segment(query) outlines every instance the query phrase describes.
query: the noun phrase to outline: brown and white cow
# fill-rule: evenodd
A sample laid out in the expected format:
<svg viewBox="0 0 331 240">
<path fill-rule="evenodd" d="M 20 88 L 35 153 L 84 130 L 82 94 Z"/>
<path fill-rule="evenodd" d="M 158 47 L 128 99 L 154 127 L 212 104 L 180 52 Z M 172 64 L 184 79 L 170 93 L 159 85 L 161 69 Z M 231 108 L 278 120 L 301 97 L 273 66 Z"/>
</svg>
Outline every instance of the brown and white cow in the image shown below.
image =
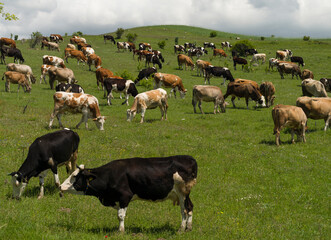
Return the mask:
<svg viewBox="0 0 331 240">
<path fill-rule="evenodd" d="M 101 67 L 101 63 L 102 63 L 101 59 L 98 55 L 94 54 L 91 54 L 88 56 L 87 63 L 89 67 L 89 71 L 91 71 L 91 65 L 95 64 L 94 65 L 96 69 L 97 69 Z"/>
<path fill-rule="evenodd" d="M 324 131 L 326 131 L 329 126 L 329 122 L 331 118 L 331 98 L 325 98 L 305 97 L 299 97 L 296 102 L 297 106 L 302 108 L 308 118 L 310 118 L 316 120 L 320 119 L 324 119 L 325 123 Z"/>
<path fill-rule="evenodd" d="M 275 88 L 272 82 L 262 82 L 259 87 L 261 93 L 265 98 L 266 103 L 266 107 L 269 107 L 273 105 L 274 103 L 275 95 L 274 97 L 275 92 Z"/>
<path fill-rule="evenodd" d="M 66 48 L 65 51 L 65 59 L 68 64 L 68 57 L 77 59 L 77 65 L 79 65 L 79 62 L 83 62 L 83 64 L 84 66 L 87 61 L 87 59 L 85 55 L 82 51 L 78 50 L 75 50 Z"/>
<path fill-rule="evenodd" d="M 223 49 L 214 49 L 213 52 L 213 56 L 227 57 L 227 55 Z"/>
<path fill-rule="evenodd" d="M 66 68 L 65 63 L 64 65 L 64 60 L 58 57 L 54 56 L 44 55 L 43 58 L 43 64 L 52 65 L 58 67 Z"/>
<path fill-rule="evenodd" d="M 42 66 L 41 64 L 41 71 L 40 82 L 41 85 L 43 79 L 46 85 L 47 84 L 46 79 L 46 75 L 49 75 L 48 72 L 51 67 L 56 68 L 58 68 L 52 65 L 43 64 Z"/>
<path fill-rule="evenodd" d="M 303 96 L 307 96 L 312 97 L 312 96 L 317 97 L 328 97 L 326 92 L 325 87 L 322 82 L 312 79 L 304 79 L 301 84 Z"/>
<path fill-rule="evenodd" d="M 8 71 L 3 74 L 2 80 L 4 80 L 4 78 L 6 78 L 5 89 L 6 92 L 10 92 L 10 83 L 14 84 L 18 84 L 18 88 L 17 92 L 19 92 L 19 89 L 22 85 L 24 92 L 31 92 L 31 88 L 28 78 L 29 73 L 27 74 L 25 74 L 13 71 Z"/>
<path fill-rule="evenodd" d="M 127 110 L 127 121 L 132 121 L 136 114 L 141 112 L 141 119 L 140 123 L 144 122 L 145 113 L 147 109 L 153 109 L 157 107 L 159 107 L 161 111 L 161 120 L 165 119 L 166 121 L 167 119 L 167 111 L 168 107 L 167 98 L 167 93 L 164 89 L 160 88 L 157 89 L 145 92 L 139 94 L 135 96 L 134 102 L 131 108 Z"/>
<path fill-rule="evenodd" d="M 95 54 L 95 52 L 93 48 L 91 47 L 82 47 L 81 50 L 84 54 L 86 57 L 87 57 L 92 54 Z"/>
<path fill-rule="evenodd" d="M 197 76 L 201 76 L 201 74 L 204 78 L 205 76 L 205 68 L 212 65 L 211 64 L 210 62 L 199 59 L 196 61 L 197 71 Z"/>
<path fill-rule="evenodd" d="M 258 54 L 254 54 L 251 60 L 251 64 L 252 62 L 256 62 L 258 63 L 260 59 L 262 62 L 262 64 L 264 64 L 266 60 L 266 54 L 262 53 L 256 53 Z"/>
<path fill-rule="evenodd" d="M 194 109 L 194 113 L 196 113 L 196 105 L 198 101 L 198 106 L 202 114 L 204 114 L 204 113 L 201 106 L 202 101 L 209 102 L 213 102 L 214 104 L 214 114 L 216 114 L 216 110 L 220 114 L 219 107 L 223 113 L 226 111 L 225 108 L 227 104 L 224 100 L 224 98 L 222 92 L 220 88 L 216 86 L 204 85 L 196 85 L 193 87 L 192 104 Z"/>
<path fill-rule="evenodd" d="M 50 41 L 58 43 L 59 42 L 63 42 L 63 37 L 59 34 L 50 34 L 50 39 L 49 37 Z"/>
<path fill-rule="evenodd" d="M 280 144 L 280 131 L 285 127 L 291 128 L 292 143 L 294 143 L 294 133 L 298 134 L 297 135 L 298 140 L 301 138 L 306 143 L 305 134 L 307 118 L 304 112 L 301 107 L 300 107 L 288 105 L 277 104 L 272 110 L 272 116 L 274 123 L 274 135 L 276 135 L 276 145 L 279 146 Z"/>
<path fill-rule="evenodd" d="M 195 66 L 195 65 L 190 57 L 183 54 L 178 54 L 177 58 L 179 69 L 183 69 L 182 65 L 184 64 L 185 66 L 185 71 L 187 67 L 187 66 L 191 67 L 191 70 L 193 70 Z"/>
<path fill-rule="evenodd" d="M 172 88 L 170 92 L 169 98 L 170 96 L 171 98 L 171 93 L 174 92 L 175 99 L 176 97 L 176 90 L 177 88 L 180 93 L 181 98 L 184 98 L 187 91 L 184 87 L 181 78 L 175 75 L 171 74 L 159 73 L 155 73 L 154 77 L 154 81 L 155 85 L 154 84 L 154 89 L 162 87 L 160 86 L 162 85 L 167 88 Z"/>
<path fill-rule="evenodd" d="M 276 53 L 276 58 L 281 60 L 283 61 L 290 58 L 292 55 L 292 51 L 290 50 L 277 50 Z"/>
<path fill-rule="evenodd" d="M 84 122 L 87 130 L 88 124 L 87 122 L 89 118 L 92 118 L 96 125 L 99 130 L 104 130 L 105 117 L 100 114 L 98 99 L 92 95 L 80 93 L 56 92 L 55 92 L 53 96 L 54 104 L 54 109 L 49 122 L 49 128 L 51 128 L 53 123 L 54 118 L 57 117 L 60 127 L 63 127 L 61 120 L 62 114 L 66 112 L 70 112 L 74 114 L 78 113 L 82 113 L 82 117 L 80 122 L 76 126 L 76 128 L 79 128 L 80 124 Z"/>
</svg>

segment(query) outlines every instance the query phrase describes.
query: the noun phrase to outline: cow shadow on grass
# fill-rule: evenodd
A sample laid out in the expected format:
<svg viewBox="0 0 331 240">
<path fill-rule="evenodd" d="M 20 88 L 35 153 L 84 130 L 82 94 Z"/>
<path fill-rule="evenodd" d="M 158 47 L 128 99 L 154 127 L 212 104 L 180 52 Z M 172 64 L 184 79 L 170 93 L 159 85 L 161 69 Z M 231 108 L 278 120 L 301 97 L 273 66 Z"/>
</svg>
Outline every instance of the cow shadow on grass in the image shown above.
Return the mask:
<svg viewBox="0 0 331 240">
<path fill-rule="evenodd" d="M 128 224 L 125 228 L 125 234 L 134 236 L 135 237 L 143 236 L 145 234 L 155 234 L 166 233 L 170 235 L 174 235 L 179 231 L 168 223 L 165 223 L 164 225 L 147 228 L 146 227 L 132 226 L 128 226 Z M 112 235 L 118 235 L 122 234 L 118 231 L 118 226 L 116 226 L 109 228 L 110 227 L 93 228 L 86 230 L 89 232 L 95 234 L 103 233 L 106 234 L 110 233 Z"/>
<path fill-rule="evenodd" d="M 38 186 L 30 186 L 28 185 L 26 190 L 23 195 L 26 197 L 32 198 L 36 198 L 38 197 L 40 192 L 40 188 L 38 184 Z M 45 184 L 44 187 L 44 192 L 45 196 L 48 195 L 54 195 L 59 194 L 60 191 L 59 190 L 55 185 L 56 184 Z"/>
</svg>

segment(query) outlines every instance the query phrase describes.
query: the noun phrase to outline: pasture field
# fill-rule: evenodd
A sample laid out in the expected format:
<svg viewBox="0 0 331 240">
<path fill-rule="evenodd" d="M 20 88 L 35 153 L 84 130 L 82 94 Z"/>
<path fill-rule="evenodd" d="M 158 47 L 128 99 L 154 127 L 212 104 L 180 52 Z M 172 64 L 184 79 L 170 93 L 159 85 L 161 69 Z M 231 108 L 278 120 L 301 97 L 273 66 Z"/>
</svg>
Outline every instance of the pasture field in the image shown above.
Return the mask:
<svg viewBox="0 0 331 240">
<path fill-rule="evenodd" d="M 73 58 L 66 65 L 74 71 L 76 78 L 85 91 L 98 98 L 102 115 L 107 116 L 105 131 L 99 131 L 90 119 L 88 131 L 83 125 L 76 130 L 81 138 L 77 162 L 90 168 L 99 166 L 115 159 L 134 157 L 148 157 L 187 154 L 192 156 L 198 161 L 198 172 L 197 185 L 193 188 L 190 196 L 194 205 L 193 218 L 193 232 L 177 233 L 181 222 L 180 209 L 169 201 L 158 203 L 135 201 L 130 203 L 125 222 L 126 234 L 117 233 L 118 226 L 117 211 L 103 206 L 95 197 L 68 195 L 60 198 L 50 172 L 46 179 L 45 197 L 38 201 L 39 183 L 37 178 L 31 179 L 21 201 L 11 200 L 12 187 L 8 173 L 17 171 L 26 157 L 29 145 L 38 137 L 60 128 L 55 118 L 52 130 L 47 128 L 53 107 L 52 90 L 46 84 L 39 84 L 40 68 L 44 54 L 63 57 L 65 45 L 70 41 L 66 36 L 59 52 L 29 48 L 29 44 L 18 41 L 18 47 L 22 52 L 26 64 L 31 66 L 38 81 L 33 85 L 31 94 L 21 91 L 17 94 L 17 86 L 11 84 L 11 93 L 5 92 L 5 81 L 0 81 L 0 239 L 106 239 L 228 239 L 331 239 L 330 220 L 331 130 L 323 131 L 324 120 L 308 120 L 307 143 L 290 144 L 290 132 L 281 131 L 282 146 L 276 147 L 270 108 L 254 108 L 255 103 L 251 102 L 247 111 L 244 99 L 236 100 L 237 109 L 233 108 L 229 97 L 226 113 L 213 115 L 213 103 L 201 103 L 206 114 L 194 114 L 191 102 L 193 85 L 205 83 L 203 78 L 197 76 L 196 71 L 179 70 L 173 48 L 175 36 L 179 38 L 179 44 L 194 42 L 201 46 L 204 41 L 214 42 L 219 47 L 221 41 L 229 41 L 233 44 L 237 35 L 219 32 L 216 38 L 208 37 L 211 30 L 185 26 L 153 26 L 126 30 L 123 37 L 129 32 L 138 34 L 137 42 L 150 42 L 153 48 L 158 49 L 157 43 L 165 39 L 165 49 L 161 50 L 165 59 L 161 72 L 175 74 L 181 77 L 188 91 L 185 98 L 169 98 L 168 120 L 160 122 L 160 110 L 147 110 L 144 124 L 140 124 L 140 114 L 130 123 L 126 121 L 126 108 L 115 92 L 112 106 L 108 106 L 102 92 L 97 89 L 94 68 L 90 72 L 87 65 L 78 65 Z M 295 56 L 302 56 L 307 64 L 303 67 L 313 71 L 316 79 L 331 77 L 331 39 L 313 40 L 270 38 L 261 41 L 259 37 L 239 36 L 243 39 L 249 39 L 259 52 L 267 54 L 267 58 L 274 57 L 277 49 L 291 49 Z M 214 66 L 228 66 L 234 77 L 255 80 L 260 84 L 264 81 L 272 81 L 276 89 L 275 103 L 295 105 L 296 98 L 302 95 L 300 81 L 290 76 L 281 79 L 277 70 L 269 71 L 267 64 L 252 67 L 250 72 L 243 72 L 240 66 L 234 71 L 231 58 L 213 58 L 211 49 L 208 54 L 200 58 L 213 62 Z M 85 37 L 103 61 L 102 66 L 119 75 L 125 72 L 135 78 L 144 64 L 138 64 L 130 52 L 118 52 L 116 46 L 109 42 L 105 44 L 102 35 Z M 65 127 L 72 128 L 79 122 L 81 115 L 68 115 L 62 117 Z M 220 86 L 225 95 L 226 85 L 220 85 L 223 79 L 211 78 L 211 84 Z M 59 167 L 59 174 L 61 183 L 67 176 L 64 167 Z M 138 92 L 149 90 L 140 84 Z M 5 65 L 0 65 L 0 73 L 5 72 Z M 6 58 L 7 62 L 12 62 L 13 58 Z M 131 95 L 128 103 L 134 103 Z"/>
</svg>

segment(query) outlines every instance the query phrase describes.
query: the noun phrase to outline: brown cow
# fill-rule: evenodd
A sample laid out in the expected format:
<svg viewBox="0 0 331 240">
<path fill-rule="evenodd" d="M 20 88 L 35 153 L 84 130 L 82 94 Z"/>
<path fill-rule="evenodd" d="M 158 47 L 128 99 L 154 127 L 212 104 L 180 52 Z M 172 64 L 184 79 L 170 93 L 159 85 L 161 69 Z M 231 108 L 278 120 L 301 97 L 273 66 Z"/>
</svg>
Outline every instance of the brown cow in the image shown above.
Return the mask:
<svg viewBox="0 0 331 240">
<path fill-rule="evenodd" d="M 6 92 L 10 92 L 10 83 L 14 84 L 18 84 L 18 88 L 17 92 L 19 92 L 19 89 L 21 85 L 25 93 L 26 92 L 31 92 L 31 87 L 29 83 L 28 76 L 30 74 L 23 74 L 18 72 L 12 71 L 8 71 L 3 74 L 2 80 L 4 80 L 4 77 L 6 77 L 5 90 Z"/>
<path fill-rule="evenodd" d="M 205 73 L 205 68 L 212 65 L 211 64 L 210 62 L 198 59 L 196 62 L 197 68 L 197 76 L 201 76 L 201 72 L 203 75 L 204 78 L 206 74 Z"/>
<path fill-rule="evenodd" d="M 309 78 L 314 79 L 314 77 L 313 72 L 307 69 L 305 69 L 302 71 L 301 78 L 302 80 L 307 79 Z"/>
<path fill-rule="evenodd" d="M 155 84 L 154 89 L 161 87 L 161 85 L 162 85 L 167 88 L 172 88 L 170 92 L 169 98 L 170 96 L 171 98 L 171 93 L 174 92 L 175 99 L 176 97 L 176 89 L 178 89 L 180 93 L 181 98 L 184 98 L 187 91 L 184 87 L 182 82 L 181 78 L 177 76 L 172 74 L 156 73 L 155 72 L 154 79 Z"/>
<path fill-rule="evenodd" d="M 261 94 L 265 97 L 266 105 L 266 107 L 269 107 L 274 104 L 275 95 L 274 97 L 275 92 L 275 88 L 272 82 L 262 82 L 260 86 L 260 90 Z"/>
<path fill-rule="evenodd" d="M 4 45 L 7 45 L 13 48 L 16 48 L 16 43 L 13 39 L 7 38 L 2 37 L 1 39 L 0 37 L 0 47 Z"/>
<path fill-rule="evenodd" d="M 227 55 L 224 50 L 220 49 L 214 49 L 213 52 L 213 56 L 227 57 Z"/>
<path fill-rule="evenodd" d="M 278 70 L 282 80 L 283 78 L 284 80 L 284 73 L 287 74 L 292 74 L 292 80 L 295 74 L 296 76 L 297 80 L 299 75 L 301 79 L 301 71 L 299 66 L 295 64 L 296 65 L 292 64 L 282 63 L 278 65 L 277 70 Z"/>
<path fill-rule="evenodd" d="M 301 107 L 287 105 L 277 104 L 272 110 L 272 116 L 274 123 L 274 135 L 276 135 L 276 145 L 279 146 L 280 144 L 280 132 L 282 128 L 287 127 L 291 128 L 292 143 L 294 143 L 294 133 L 298 134 L 297 135 L 298 141 L 300 137 L 305 143 L 306 141 L 305 136 L 305 132 L 306 128 L 307 118 L 304 112 Z"/>
<path fill-rule="evenodd" d="M 66 82 L 70 84 L 73 83 L 77 82 L 75 79 L 75 78 L 74 74 L 72 70 L 68 68 L 50 68 L 48 71 L 49 76 L 49 80 L 50 88 L 53 89 L 53 85 L 55 80 L 56 80 L 59 82 Z"/>
<path fill-rule="evenodd" d="M 101 62 L 102 64 L 101 58 L 95 54 L 92 54 L 88 56 L 87 63 L 89 66 L 89 71 L 91 71 L 91 65 L 93 65 L 94 64 L 96 69 L 100 68 L 101 66 Z"/>
<path fill-rule="evenodd" d="M 297 106 L 302 108 L 307 117 L 315 120 L 320 119 L 324 119 L 325 123 L 324 131 L 326 131 L 329 125 L 329 122 L 331 118 L 331 98 L 325 98 L 305 97 L 299 97 L 296 102 Z"/>
<path fill-rule="evenodd" d="M 68 48 L 66 48 L 65 51 L 65 57 L 64 57 L 67 63 L 68 63 L 68 57 L 72 58 L 76 58 L 77 59 L 77 63 L 79 66 L 79 62 L 83 62 L 83 64 L 84 66 L 87 61 L 87 59 L 83 52 L 79 50 L 75 50 Z"/>
<path fill-rule="evenodd" d="M 248 110 L 248 103 L 249 99 L 251 99 L 257 103 L 255 104 L 262 104 L 263 107 L 265 107 L 265 101 L 264 97 L 256 87 L 255 87 L 250 83 L 230 82 L 227 87 L 227 90 L 225 96 L 224 94 L 224 99 L 231 95 L 232 96 L 231 100 L 234 108 L 236 108 L 234 101 L 236 97 L 240 97 L 238 98 L 244 97 L 246 101 L 246 106 Z"/>
<path fill-rule="evenodd" d="M 178 62 L 179 69 L 183 69 L 182 65 L 184 64 L 185 65 L 185 69 L 186 71 L 186 67 L 189 66 L 191 67 L 191 70 L 193 70 L 195 66 L 195 65 L 190 57 L 187 56 L 183 54 L 178 54 L 177 58 Z"/>
<path fill-rule="evenodd" d="M 114 76 L 113 72 L 105 68 L 101 67 L 97 69 L 96 68 L 95 74 L 96 72 L 96 76 L 98 89 L 99 91 L 99 83 L 101 83 L 102 89 L 104 88 L 103 84 L 103 80 L 106 78 L 108 78 Z"/>
</svg>

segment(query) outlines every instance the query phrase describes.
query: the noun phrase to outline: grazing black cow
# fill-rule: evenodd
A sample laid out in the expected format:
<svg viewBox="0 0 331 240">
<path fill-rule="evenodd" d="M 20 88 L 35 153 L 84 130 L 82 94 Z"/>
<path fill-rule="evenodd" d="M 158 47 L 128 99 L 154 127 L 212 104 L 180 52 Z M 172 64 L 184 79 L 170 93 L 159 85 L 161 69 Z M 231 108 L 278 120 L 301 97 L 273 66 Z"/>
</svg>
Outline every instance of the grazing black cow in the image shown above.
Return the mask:
<svg viewBox="0 0 331 240">
<path fill-rule="evenodd" d="M 5 60 L 5 56 L 12 57 L 14 57 L 14 62 L 16 62 L 16 59 L 18 64 L 20 63 L 24 63 L 24 59 L 21 52 L 18 48 L 11 48 L 6 46 L 2 46 L 1 49 L 1 63 L 4 64 L 2 63 L 6 64 Z"/>
<path fill-rule="evenodd" d="M 180 155 L 178 156 L 152 158 L 135 158 L 115 160 L 96 168 L 88 169 L 81 165 L 61 186 L 61 191 L 74 194 L 94 196 L 105 206 L 114 208 L 118 210 L 119 228 L 119 232 L 124 232 L 124 221 L 127 208 L 130 202 L 134 200 L 148 200 L 154 202 L 169 199 L 180 205 L 182 218 L 180 231 L 192 230 L 193 204 L 189 197 L 192 187 L 196 184 L 197 172 L 197 162 L 193 157 L 186 155 Z"/>
<path fill-rule="evenodd" d="M 37 177 L 39 174 L 40 192 L 38 198 L 42 198 L 44 195 L 44 179 L 49 168 L 53 173 L 56 186 L 59 187 L 60 183 L 57 168 L 59 165 L 66 164 L 67 172 L 71 174 L 75 170 L 78 148 L 80 139 L 77 133 L 68 129 L 64 129 L 38 137 L 30 146 L 27 157 L 17 172 L 12 172 L 10 175 L 12 176 L 13 192 L 13 198 L 19 199 L 28 183 L 29 179 L 33 177 Z"/>
<path fill-rule="evenodd" d="M 291 57 L 290 58 L 291 62 L 292 62 L 298 63 L 299 67 L 301 64 L 302 68 L 305 64 L 303 58 L 298 56 L 293 56 Z"/>
<path fill-rule="evenodd" d="M 145 56 L 146 62 L 145 65 L 146 68 L 148 64 L 148 67 L 151 62 L 153 64 L 153 68 L 154 67 L 156 63 L 161 70 L 162 68 L 162 63 L 161 63 L 159 58 L 158 55 L 152 54 L 148 54 L 146 55 Z"/>
<path fill-rule="evenodd" d="M 111 40 L 109 41 L 113 42 L 113 44 L 116 44 L 116 42 L 113 36 L 109 35 L 105 35 L 103 36 L 104 38 L 104 43 L 106 43 L 106 40 Z"/>
<path fill-rule="evenodd" d="M 106 92 L 107 90 L 107 101 L 108 105 L 112 105 L 111 100 L 112 97 L 113 99 L 112 92 L 113 91 L 120 93 L 124 92 L 125 96 L 125 100 L 122 104 L 122 105 L 126 103 L 128 106 L 129 104 L 128 102 L 129 96 L 130 93 L 134 98 L 138 93 L 138 90 L 137 90 L 135 85 L 133 81 L 131 80 L 122 79 L 114 78 L 108 78 L 104 79 L 104 88 Z"/>
<path fill-rule="evenodd" d="M 331 78 L 321 78 L 320 81 L 324 86 L 326 91 L 329 92 L 331 92 Z"/>
<path fill-rule="evenodd" d="M 246 49 L 245 52 L 245 56 L 257 54 L 259 52 L 255 49 Z"/>
<path fill-rule="evenodd" d="M 229 80 L 230 82 L 234 81 L 234 79 L 229 69 L 225 67 L 219 67 L 209 66 L 205 68 L 205 85 L 207 80 L 208 80 L 208 84 L 210 84 L 210 78 L 213 76 L 218 77 L 222 77 L 224 78 L 224 82 L 221 84 L 225 84 L 225 80 Z"/>
<path fill-rule="evenodd" d="M 58 84 L 55 89 L 57 92 L 60 91 L 66 92 L 79 93 L 84 93 L 84 92 L 83 88 L 79 85 L 78 84 L 74 84 L 64 83 L 62 82 Z"/>
<path fill-rule="evenodd" d="M 247 61 L 246 59 L 235 56 L 233 56 L 234 71 L 235 69 L 236 71 L 236 65 L 238 64 L 242 65 L 242 71 L 244 67 L 246 64 L 247 66 Z"/>
<path fill-rule="evenodd" d="M 134 82 L 136 85 L 140 80 L 144 79 L 142 78 L 148 79 L 149 76 L 157 72 L 157 69 L 154 67 L 150 68 L 143 69 L 139 72 L 138 76 Z"/>
</svg>

